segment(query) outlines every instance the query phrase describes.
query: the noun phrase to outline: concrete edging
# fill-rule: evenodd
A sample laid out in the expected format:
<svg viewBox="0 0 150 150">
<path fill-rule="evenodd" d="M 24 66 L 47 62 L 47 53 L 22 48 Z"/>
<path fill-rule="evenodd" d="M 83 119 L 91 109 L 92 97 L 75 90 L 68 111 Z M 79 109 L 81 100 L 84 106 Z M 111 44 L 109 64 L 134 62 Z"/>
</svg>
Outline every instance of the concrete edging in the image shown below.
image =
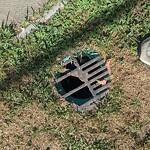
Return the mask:
<svg viewBox="0 0 150 150">
<path fill-rule="evenodd" d="M 47 20 L 56 13 L 59 9 L 64 7 L 68 2 L 70 0 L 63 0 L 62 2 L 58 2 L 55 6 L 52 7 L 52 9 L 50 9 L 48 13 L 44 14 L 44 16 L 39 19 L 37 19 L 35 24 L 31 24 L 27 27 L 26 28 L 22 28 L 22 32 L 21 32 L 17 35 L 16 36 L 16 37 L 18 40 L 25 37 L 26 36 L 32 31 L 30 30 L 35 30 L 36 28 L 36 24 L 41 23 Z"/>
</svg>

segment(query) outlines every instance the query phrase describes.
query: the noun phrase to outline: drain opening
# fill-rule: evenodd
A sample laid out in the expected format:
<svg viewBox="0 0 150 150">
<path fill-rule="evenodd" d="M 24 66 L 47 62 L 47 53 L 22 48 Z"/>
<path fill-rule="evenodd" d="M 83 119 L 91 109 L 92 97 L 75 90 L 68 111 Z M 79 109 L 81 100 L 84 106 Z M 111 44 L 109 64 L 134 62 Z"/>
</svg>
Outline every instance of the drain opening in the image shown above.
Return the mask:
<svg viewBox="0 0 150 150">
<path fill-rule="evenodd" d="M 90 54 L 84 54 L 84 56 L 82 52 L 82 57 L 73 56 L 69 56 L 69 57 L 64 59 L 62 62 L 63 67 L 68 71 L 63 72 L 59 72 L 59 76 L 57 76 L 56 84 L 55 85 L 60 95 L 68 101 L 68 102 L 76 104 L 76 105 L 78 109 L 82 109 L 89 106 L 94 102 L 101 99 L 102 98 L 108 94 L 108 89 L 111 83 L 107 69 L 104 59 L 97 53 L 92 51 L 92 53 L 90 50 Z M 105 80 L 106 84 L 104 85 L 100 85 L 98 80 Z"/>
<path fill-rule="evenodd" d="M 85 83 L 83 82 L 79 79 L 79 78 L 71 76 L 67 78 L 62 81 L 61 82 L 62 86 L 66 93 L 67 93 L 83 84 Z M 92 95 L 88 88 L 89 87 L 84 87 L 84 88 L 72 94 L 72 97 L 80 99 L 84 99 L 92 97 Z"/>
<path fill-rule="evenodd" d="M 85 83 L 78 78 L 79 77 L 70 76 L 65 79 L 61 81 L 62 86 L 65 92 L 67 93 Z M 90 92 L 88 87 L 84 87 L 84 88 L 72 94 L 71 96 L 75 98 L 82 99 L 86 99 L 92 97 L 92 96 L 91 92 Z M 77 56 L 77 61 L 79 64 L 80 65 L 81 65 L 90 60 L 90 58 L 86 56 L 82 57 L 82 59 L 79 59 Z M 73 63 L 72 63 L 70 63 L 66 65 L 66 69 L 69 69 L 71 71 L 77 68 L 76 67 Z M 59 75 L 61 76 L 65 75 L 63 74 Z"/>
</svg>

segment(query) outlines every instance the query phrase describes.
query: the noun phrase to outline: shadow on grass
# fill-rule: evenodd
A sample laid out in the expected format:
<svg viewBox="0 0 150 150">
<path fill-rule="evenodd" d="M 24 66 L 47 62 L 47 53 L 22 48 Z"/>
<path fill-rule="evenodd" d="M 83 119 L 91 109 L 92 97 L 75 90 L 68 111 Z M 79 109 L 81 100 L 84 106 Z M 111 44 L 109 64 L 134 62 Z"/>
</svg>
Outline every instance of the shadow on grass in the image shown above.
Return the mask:
<svg viewBox="0 0 150 150">
<path fill-rule="evenodd" d="M 124 2 L 118 5 L 116 5 L 110 9 L 106 9 L 108 10 L 101 12 L 99 9 L 96 14 L 96 15 L 92 17 L 82 26 L 76 32 L 72 32 L 72 34 L 66 35 L 61 41 L 57 42 L 55 47 L 52 48 L 48 47 L 46 48 L 48 49 L 47 54 L 41 54 L 35 57 L 30 61 L 29 61 L 25 64 L 23 64 L 17 72 L 14 72 L 9 75 L 8 76 L 7 78 L 2 81 L 0 81 L 0 88 L 1 92 L 3 91 L 7 91 L 13 83 L 21 84 L 22 76 L 28 73 L 36 73 L 41 67 L 45 67 L 46 62 L 51 62 L 53 66 L 57 55 L 59 55 L 66 51 L 67 51 L 74 45 L 80 41 L 85 41 L 88 36 L 89 32 L 94 32 L 92 33 L 97 34 L 97 31 L 99 27 L 104 27 L 105 25 L 109 25 L 115 19 L 122 16 L 120 15 L 122 14 L 126 14 L 130 12 L 132 8 L 134 8 L 138 2 L 140 0 L 125 0 Z M 52 51 L 50 54 L 49 50 L 53 50 Z M 98 5 L 101 5 L 99 1 L 96 1 L 100 4 Z M 62 49 L 62 51 L 59 50 Z"/>
</svg>

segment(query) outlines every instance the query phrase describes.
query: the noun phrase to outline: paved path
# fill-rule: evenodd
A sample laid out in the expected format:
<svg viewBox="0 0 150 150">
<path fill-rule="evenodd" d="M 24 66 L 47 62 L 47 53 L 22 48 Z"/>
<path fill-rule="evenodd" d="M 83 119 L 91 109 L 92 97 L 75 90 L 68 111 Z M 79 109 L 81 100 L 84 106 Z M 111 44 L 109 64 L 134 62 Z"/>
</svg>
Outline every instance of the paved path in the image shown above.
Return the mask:
<svg viewBox="0 0 150 150">
<path fill-rule="evenodd" d="M 13 20 L 16 22 L 20 22 L 26 19 L 25 18 L 25 17 L 27 13 L 27 6 L 29 9 L 30 14 L 32 11 L 31 6 L 35 9 L 37 9 L 43 6 L 42 5 L 42 4 L 48 2 L 48 0 L 0 0 L 0 26 L 2 21 L 2 20 L 6 20 L 9 10 L 10 12 L 10 13 L 8 21 L 9 23 L 12 19 Z"/>
</svg>

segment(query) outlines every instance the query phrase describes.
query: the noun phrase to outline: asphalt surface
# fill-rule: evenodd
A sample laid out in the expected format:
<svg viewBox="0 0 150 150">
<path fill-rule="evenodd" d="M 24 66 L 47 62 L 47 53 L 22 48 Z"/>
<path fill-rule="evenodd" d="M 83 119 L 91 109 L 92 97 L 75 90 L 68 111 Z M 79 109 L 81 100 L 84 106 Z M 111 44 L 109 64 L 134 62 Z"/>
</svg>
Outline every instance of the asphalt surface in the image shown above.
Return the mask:
<svg viewBox="0 0 150 150">
<path fill-rule="evenodd" d="M 33 13 L 32 9 L 31 8 L 32 6 L 34 10 L 36 10 L 42 7 L 43 7 L 44 2 L 45 3 L 49 1 L 47 0 L 0 0 L 0 24 L 1 26 L 1 22 L 4 20 L 6 21 L 8 14 L 9 13 L 8 23 L 12 22 L 10 21 L 16 21 L 14 22 L 19 23 L 23 21 L 27 15 L 27 7 L 29 11 L 29 14 Z"/>
</svg>

